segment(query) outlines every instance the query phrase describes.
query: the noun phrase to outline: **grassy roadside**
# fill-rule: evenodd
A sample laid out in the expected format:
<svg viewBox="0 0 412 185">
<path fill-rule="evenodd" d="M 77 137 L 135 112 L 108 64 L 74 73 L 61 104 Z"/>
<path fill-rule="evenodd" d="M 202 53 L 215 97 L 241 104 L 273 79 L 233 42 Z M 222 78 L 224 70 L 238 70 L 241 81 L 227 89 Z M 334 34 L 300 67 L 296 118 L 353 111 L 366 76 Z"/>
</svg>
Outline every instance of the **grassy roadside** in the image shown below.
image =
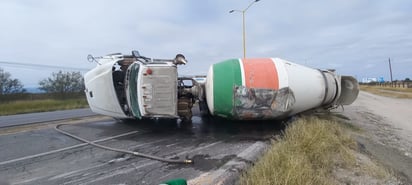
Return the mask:
<svg viewBox="0 0 412 185">
<path fill-rule="evenodd" d="M 14 101 L 0 104 L 0 116 L 27 113 L 40 112 L 60 110 L 66 110 L 80 108 L 84 108 L 89 107 L 85 98 L 75 98 L 77 99 L 57 100 L 53 99 L 37 100 L 26 100 Z"/>
<path fill-rule="evenodd" d="M 358 160 L 357 149 L 358 147 L 356 143 L 351 137 L 348 127 L 342 125 L 337 122 L 313 117 L 304 117 L 290 124 L 284 133 L 283 137 L 273 142 L 271 147 L 263 157 L 252 167 L 240 177 L 240 184 L 245 185 L 264 185 L 268 184 L 275 185 L 283 185 L 287 184 L 306 185 L 323 184 L 327 185 L 332 184 L 342 184 L 336 174 L 336 171 L 342 169 L 351 172 L 358 168 L 359 173 L 367 173 L 372 176 L 379 178 L 388 176 L 388 172 L 375 165 L 367 164 L 361 165 Z"/>
<path fill-rule="evenodd" d="M 412 88 L 399 88 L 387 87 L 375 86 L 361 85 L 360 88 L 361 90 L 372 93 L 377 95 L 395 98 L 399 98 L 412 99 Z"/>
</svg>

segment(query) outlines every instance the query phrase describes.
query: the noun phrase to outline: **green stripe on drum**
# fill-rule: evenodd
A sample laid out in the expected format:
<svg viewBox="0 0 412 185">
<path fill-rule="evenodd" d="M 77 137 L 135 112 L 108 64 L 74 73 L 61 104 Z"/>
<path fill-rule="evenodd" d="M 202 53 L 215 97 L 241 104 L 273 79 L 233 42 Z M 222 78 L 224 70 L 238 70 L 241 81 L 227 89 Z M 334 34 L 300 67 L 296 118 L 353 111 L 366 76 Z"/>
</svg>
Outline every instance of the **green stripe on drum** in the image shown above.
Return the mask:
<svg viewBox="0 0 412 185">
<path fill-rule="evenodd" d="M 234 86 L 242 86 L 242 81 L 240 64 L 238 59 L 230 59 L 213 65 L 213 79 L 214 115 L 230 118 L 234 117 L 233 116 L 234 98 L 233 92 L 234 94 Z"/>
</svg>

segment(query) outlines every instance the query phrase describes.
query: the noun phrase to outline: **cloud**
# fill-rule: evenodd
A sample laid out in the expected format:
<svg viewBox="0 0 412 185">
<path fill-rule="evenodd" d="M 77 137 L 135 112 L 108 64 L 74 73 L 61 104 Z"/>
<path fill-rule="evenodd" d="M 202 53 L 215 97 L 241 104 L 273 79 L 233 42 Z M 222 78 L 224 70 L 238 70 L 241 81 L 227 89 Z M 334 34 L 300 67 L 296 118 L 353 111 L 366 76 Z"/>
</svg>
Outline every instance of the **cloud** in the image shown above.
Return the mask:
<svg viewBox="0 0 412 185">
<path fill-rule="evenodd" d="M 86 63 L 86 54 L 101 55 L 117 52 L 129 52 L 133 49 L 139 49 L 142 54 L 150 57 L 171 58 L 178 53 L 185 54 L 190 63 L 179 70 L 183 74 L 192 74 L 205 73 L 211 64 L 224 59 L 242 57 L 242 14 L 227 12 L 232 9 L 242 9 L 251 2 L 231 0 L 224 1 L 212 0 L 201 1 L 179 0 L 172 1 L 164 0 L 151 1 L 135 0 L 118 1 L 108 0 L 99 1 L 95 0 L 86 1 L 74 0 L 55 1 L 51 0 L 33 0 L 23 1 L 5 0 L 0 2 L 0 41 L 0 60 L 72 67 L 92 68 L 94 64 Z M 412 2 L 408 0 L 387 1 L 383 0 L 337 0 L 325 1 L 317 0 L 311 1 L 281 0 L 277 1 L 261 0 L 246 12 L 247 57 L 280 57 L 317 68 L 337 68 L 338 73 L 361 76 L 385 75 L 385 65 L 377 65 L 386 62 L 388 57 L 393 57 L 396 78 L 411 77 L 412 64 L 410 53 L 412 37 Z M 26 75 L 15 67 L 8 66 L 15 78 Z M 38 75 L 24 80 L 24 84 L 36 84 L 40 77 Z M 377 67 L 365 71 L 361 66 L 375 63 Z M 48 77 L 49 73 L 44 72 L 42 76 Z"/>
</svg>

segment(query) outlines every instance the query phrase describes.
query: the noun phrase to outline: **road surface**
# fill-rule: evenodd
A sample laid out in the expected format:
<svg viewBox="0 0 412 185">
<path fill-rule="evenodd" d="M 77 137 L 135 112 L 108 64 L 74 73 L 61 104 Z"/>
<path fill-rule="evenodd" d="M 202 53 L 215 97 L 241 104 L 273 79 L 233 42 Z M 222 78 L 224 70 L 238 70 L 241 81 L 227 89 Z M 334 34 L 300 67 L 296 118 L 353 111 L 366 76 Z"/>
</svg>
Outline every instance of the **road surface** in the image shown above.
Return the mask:
<svg viewBox="0 0 412 185">
<path fill-rule="evenodd" d="M 67 110 L 48 112 L 32 113 L 26 114 L 22 114 L 6 116 L 0 116 L 0 128 L 3 127 L 7 127 L 25 124 L 27 124 L 45 122 L 53 121 L 57 120 L 70 119 L 97 115 L 88 108 L 84 109 Z"/>
<path fill-rule="evenodd" d="M 29 129 L 25 124 L 25 129 L 12 132 L 1 132 L 9 127 L 0 129 L 0 178 L 7 184 L 114 184 L 158 184 L 166 180 L 177 178 L 187 179 L 192 184 L 217 184 L 223 182 L 230 184 L 234 182 L 241 171 L 261 154 L 268 144 L 271 137 L 283 130 L 284 124 L 280 122 L 232 122 L 224 120 L 203 119 L 195 115 L 191 124 L 183 124 L 178 121 L 150 120 L 138 121 L 117 121 L 111 118 L 94 116 L 80 119 L 63 120 L 51 122 L 49 126 Z M 165 163 L 105 150 L 87 145 L 55 131 L 54 126 L 60 123 L 68 124 L 60 128 L 76 135 L 93 141 L 123 134 L 124 136 L 98 143 L 112 147 L 140 152 L 167 158 L 180 159 L 192 159 L 196 162 L 190 165 Z"/>
</svg>

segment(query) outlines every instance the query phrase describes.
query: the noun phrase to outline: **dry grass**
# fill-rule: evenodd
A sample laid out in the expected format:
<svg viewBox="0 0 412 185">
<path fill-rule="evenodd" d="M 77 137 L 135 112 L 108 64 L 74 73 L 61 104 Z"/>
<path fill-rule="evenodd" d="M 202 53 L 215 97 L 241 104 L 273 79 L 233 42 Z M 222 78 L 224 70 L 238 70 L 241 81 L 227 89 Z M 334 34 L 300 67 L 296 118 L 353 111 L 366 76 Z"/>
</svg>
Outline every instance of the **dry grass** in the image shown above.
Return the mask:
<svg viewBox="0 0 412 185">
<path fill-rule="evenodd" d="M 18 101 L 11 102 L 0 104 L 0 116 L 6 115 L 10 115 L 26 113 L 39 112 L 51 111 L 58 110 L 64 110 L 89 107 L 88 106 L 87 102 L 84 98 L 80 98 L 78 99 L 58 100 L 48 99 L 44 100 Z"/>
<path fill-rule="evenodd" d="M 412 99 L 412 88 L 396 88 L 390 87 L 372 86 L 362 85 L 360 86 L 361 90 L 369 92 L 377 95 L 395 98 L 401 98 Z"/>
<path fill-rule="evenodd" d="M 384 168 L 383 165 L 374 163 L 369 163 L 362 166 L 361 167 L 361 171 L 364 173 L 366 173 L 371 176 L 374 176 L 380 179 L 384 179 L 388 178 L 388 175 L 392 173 L 390 170 Z"/>
<path fill-rule="evenodd" d="M 289 184 L 298 185 L 312 185 L 316 184 L 321 185 L 323 184 L 328 185 L 336 182 L 331 176 L 334 167 L 339 166 L 351 166 L 355 164 L 356 160 L 352 152 L 356 147 L 356 143 L 344 129 L 337 122 L 311 117 L 306 117 L 298 120 L 291 124 L 286 130 L 282 139 L 273 142 L 272 146 L 266 154 L 248 171 L 241 177 L 240 184 L 245 185 L 265 185 L 269 184 L 274 185 L 285 185 Z"/>
<path fill-rule="evenodd" d="M 341 122 L 327 116 L 323 118 L 309 116 L 300 118 L 289 125 L 282 137 L 272 142 L 272 146 L 262 158 L 252 167 L 241 176 L 240 181 L 240 185 L 320 185 L 343 184 L 388 184 L 388 182 L 396 182 L 391 179 L 391 173 L 380 164 L 358 151 L 358 147 L 351 135 L 355 133 L 352 127 L 349 127 Z"/>
</svg>

